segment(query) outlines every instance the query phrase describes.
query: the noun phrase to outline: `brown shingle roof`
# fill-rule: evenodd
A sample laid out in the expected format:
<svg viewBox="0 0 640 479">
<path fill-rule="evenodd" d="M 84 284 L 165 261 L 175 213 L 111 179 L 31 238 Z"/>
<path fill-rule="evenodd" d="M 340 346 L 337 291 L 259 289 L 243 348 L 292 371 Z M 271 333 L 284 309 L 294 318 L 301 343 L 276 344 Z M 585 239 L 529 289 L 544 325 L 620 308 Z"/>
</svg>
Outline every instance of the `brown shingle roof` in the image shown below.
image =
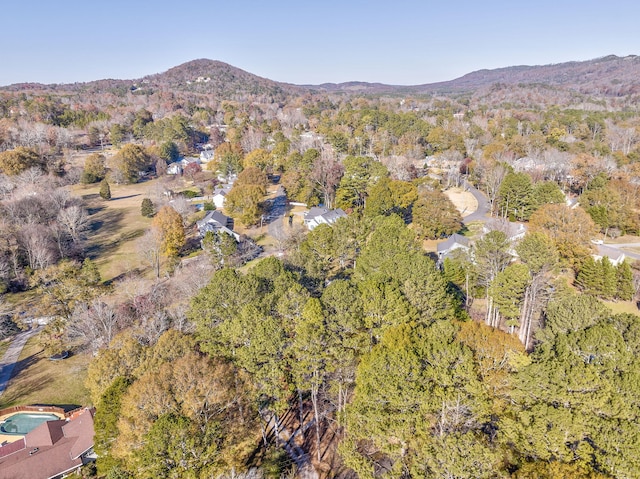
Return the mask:
<svg viewBox="0 0 640 479">
<path fill-rule="evenodd" d="M 48 479 L 73 469 L 82 465 L 81 454 L 92 448 L 94 431 L 93 424 L 93 410 L 87 410 L 69 422 L 61 421 L 50 421 L 41 425 L 25 436 L 26 446 L 20 450 L 9 454 L 4 457 L 0 454 L 0 479 Z"/>
</svg>

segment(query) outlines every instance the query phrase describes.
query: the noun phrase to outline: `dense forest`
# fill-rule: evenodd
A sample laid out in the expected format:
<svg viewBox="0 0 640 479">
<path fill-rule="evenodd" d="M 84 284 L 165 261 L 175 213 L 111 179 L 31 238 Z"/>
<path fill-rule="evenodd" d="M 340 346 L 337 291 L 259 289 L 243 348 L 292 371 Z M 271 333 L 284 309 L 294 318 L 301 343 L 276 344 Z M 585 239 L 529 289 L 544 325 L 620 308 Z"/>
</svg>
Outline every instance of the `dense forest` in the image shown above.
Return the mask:
<svg viewBox="0 0 640 479">
<path fill-rule="evenodd" d="M 200 60 L 136 81 L 110 80 L 74 85 L 14 85 L 0 90 L 0 336 L 9 336 L 23 325 L 13 307 L 27 297 L 33 313 L 51 318 L 39 340 L 49 354 L 69 349 L 91 357 L 86 382 L 95 410 L 96 477 L 121 478 L 283 477 L 289 475 L 352 478 L 634 478 L 639 476 L 640 318 L 635 312 L 640 273 L 631 249 L 623 259 L 602 253 L 601 243 L 640 242 L 640 122 L 636 57 L 607 57 L 597 61 L 472 74 L 445 86 L 395 87 L 376 85 L 295 86 L 269 81 L 218 62 Z M 168 184 L 171 166 L 209 152 L 210 162 L 186 164 L 179 175 L 190 186 L 177 194 L 163 190 L 140 199 L 146 230 L 135 241 L 142 266 L 105 281 L 101 254 L 89 240 L 101 226 L 94 218 L 116 185 Z M 293 223 L 274 239 L 277 249 L 258 254 L 255 245 L 265 235 L 261 223 L 270 212 L 269 187 L 282 187 L 289 202 L 344 210 L 346 217 L 310 230 Z M 198 213 L 189 197 L 206 197 L 232 178 L 223 209 L 244 231 L 241 240 L 220 232 L 197 237 L 196 222 L 217 207 L 207 201 Z M 469 222 L 446 193 L 453 188 L 476 191 L 487 201 L 487 218 Z M 435 244 L 459 234 L 462 247 L 438 256 Z M 74 194 L 78 185 L 96 188 L 98 199 Z"/>
</svg>

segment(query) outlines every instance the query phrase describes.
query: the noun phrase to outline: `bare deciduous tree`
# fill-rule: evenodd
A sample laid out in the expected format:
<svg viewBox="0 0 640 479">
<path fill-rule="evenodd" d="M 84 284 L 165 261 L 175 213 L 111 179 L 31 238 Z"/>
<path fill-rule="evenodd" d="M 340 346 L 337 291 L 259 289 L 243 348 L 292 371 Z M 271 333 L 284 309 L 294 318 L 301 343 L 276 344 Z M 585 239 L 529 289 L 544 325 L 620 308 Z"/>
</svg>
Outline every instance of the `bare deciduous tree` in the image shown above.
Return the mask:
<svg viewBox="0 0 640 479">
<path fill-rule="evenodd" d="M 161 262 L 160 260 L 162 253 L 162 232 L 157 228 L 151 228 L 137 241 L 137 250 L 144 263 L 150 266 L 154 272 L 156 278 L 160 278 L 160 266 Z"/>
<path fill-rule="evenodd" d="M 25 254 L 30 268 L 35 269 L 42 269 L 54 263 L 57 259 L 56 248 L 49 229 L 45 226 L 40 224 L 30 224 L 21 229 L 18 236 L 20 245 Z"/>
<path fill-rule="evenodd" d="M 86 212 L 84 208 L 78 205 L 74 205 L 61 210 L 58 214 L 57 220 L 68 232 L 74 243 L 78 243 L 83 238 L 84 232 L 89 228 L 89 220 Z"/>
</svg>

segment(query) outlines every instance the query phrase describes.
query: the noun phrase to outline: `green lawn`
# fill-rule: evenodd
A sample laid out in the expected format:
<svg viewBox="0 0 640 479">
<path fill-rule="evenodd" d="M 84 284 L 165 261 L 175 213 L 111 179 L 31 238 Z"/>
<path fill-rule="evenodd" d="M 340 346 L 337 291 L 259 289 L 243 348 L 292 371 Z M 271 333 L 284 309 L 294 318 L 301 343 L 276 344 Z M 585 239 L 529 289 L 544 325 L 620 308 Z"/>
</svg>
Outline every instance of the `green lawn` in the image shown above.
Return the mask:
<svg viewBox="0 0 640 479">
<path fill-rule="evenodd" d="M 86 354 L 75 354 L 64 360 L 58 361 L 50 361 L 38 343 L 37 337 L 33 337 L 27 343 L 20 356 L 19 360 L 8 387 L 0 398 L 0 409 L 17 405 L 42 404 L 50 404 L 62 406 L 69 405 L 85 406 L 90 404 L 90 398 L 88 390 L 84 386 L 84 382 L 91 357 Z"/>
<path fill-rule="evenodd" d="M 616 302 L 610 301 L 603 301 L 604 304 L 616 314 L 626 313 L 631 314 L 640 315 L 640 311 L 638 309 L 635 302 L 631 301 L 620 301 Z"/>
</svg>

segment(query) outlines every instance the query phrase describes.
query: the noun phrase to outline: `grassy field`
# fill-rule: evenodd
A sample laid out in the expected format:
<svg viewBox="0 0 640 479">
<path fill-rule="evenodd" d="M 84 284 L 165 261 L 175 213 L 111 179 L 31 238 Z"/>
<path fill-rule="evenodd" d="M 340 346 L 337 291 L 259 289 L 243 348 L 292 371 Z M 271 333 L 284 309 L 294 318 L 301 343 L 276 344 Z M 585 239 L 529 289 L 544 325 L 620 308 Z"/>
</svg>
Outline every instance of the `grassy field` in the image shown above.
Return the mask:
<svg viewBox="0 0 640 479">
<path fill-rule="evenodd" d="M 49 404 L 61 406 L 71 405 L 84 406 L 90 404 L 89 392 L 83 385 L 90 357 L 86 354 L 77 354 L 61 361 L 50 361 L 38 343 L 38 337 L 33 337 L 27 343 L 21 354 L 8 387 L 0 398 L 0 409 L 16 405 L 43 404 Z"/>
<path fill-rule="evenodd" d="M 640 312 L 635 302 L 631 301 L 620 301 L 616 302 L 610 301 L 603 301 L 606 306 L 610 309 L 616 314 L 628 313 L 629 314 L 640 315 Z"/>
<path fill-rule="evenodd" d="M 141 263 L 137 250 L 137 241 L 151 225 L 151 219 L 142 216 L 140 210 L 141 202 L 157 185 L 157 179 L 142 183 L 129 185 L 111 185 L 111 200 L 107 201 L 101 199 L 98 194 L 99 189 L 98 185 L 85 186 L 77 185 L 72 189 L 72 193 L 82 197 L 86 202 L 90 215 L 91 229 L 87 242 L 87 252 L 89 257 L 94 260 L 100 271 L 103 281 L 110 281 L 119 276 L 141 268 Z"/>
</svg>

